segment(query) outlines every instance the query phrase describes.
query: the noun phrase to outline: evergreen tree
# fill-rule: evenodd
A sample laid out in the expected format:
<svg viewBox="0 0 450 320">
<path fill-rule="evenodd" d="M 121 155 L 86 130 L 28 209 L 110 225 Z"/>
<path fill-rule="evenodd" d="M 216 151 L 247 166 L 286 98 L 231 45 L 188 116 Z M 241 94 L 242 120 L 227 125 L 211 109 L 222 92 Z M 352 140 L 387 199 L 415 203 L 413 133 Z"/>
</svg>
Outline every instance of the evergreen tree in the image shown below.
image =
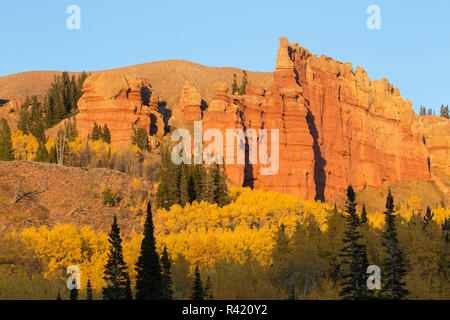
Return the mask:
<svg viewBox="0 0 450 320">
<path fill-rule="evenodd" d="M 91 139 L 94 141 L 100 140 L 102 136 L 102 131 L 101 127 L 94 122 L 93 128 L 91 136 Z"/>
<path fill-rule="evenodd" d="M 207 300 L 211 300 L 215 299 L 213 297 L 212 290 L 211 279 L 209 275 L 208 275 L 204 291 L 204 299 Z"/>
<path fill-rule="evenodd" d="M 0 161 L 10 161 L 14 160 L 13 148 L 12 147 L 11 133 L 10 128 L 6 119 L 2 118 L 0 121 Z"/>
<path fill-rule="evenodd" d="M 365 246 L 361 241 L 361 236 L 359 229 L 361 222 L 356 211 L 356 196 L 352 186 L 349 186 L 347 192 L 346 211 L 346 217 L 345 215 L 347 226 L 344 235 L 343 243 L 345 244 L 340 255 L 343 258 L 342 263 L 345 268 L 344 270 L 342 288 L 339 295 L 346 299 L 358 300 L 366 298 L 366 285 L 364 281 L 368 264 L 367 261 L 367 255 Z"/>
<path fill-rule="evenodd" d="M 239 88 L 237 84 L 236 74 L 233 74 L 232 92 L 233 95 L 237 93 L 239 90 Z"/>
<path fill-rule="evenodd" d="M 226 182 L 226 176 L 224 170 L 224 166 L 222 171 L 221 168 L 218 164 L 214 164 L 212 167 L 212 171 L 215 188 L 214 201 L 216 203 L 220 206 L 228 205 L 231 201 L 231 199 L 229 195 L 228 188 Z"/>
<path fill-rule="evenodd" d="M 425 214 L 423 219 L 424 221 L 424 227 L 425 229 L 427 225 L 432 221 L 433 221 L 434 214 L 432 212 L 429 206 L 428 206 Z"/>
<path fill-rule="evenodd" d="M 133 300 L 131 285 L 131 283 L 128 273 L 126 276 L 125 293 L 125 300 Z"/>
<path fill-rule="evenodd" d="M 103 128 L 102 135 L 101 137 L 103 141 L 109 144 L 111 143 L 111 136 L 108 126 L 105 124 Z"/>
<path fill-rule="evenodd" d="M 181 204 L 180 198 L 181 170 L 181 166 L 173 163 L 171 159 L 171 153 L 167 148 L 163 147 L 161 156 L 162 158 L 162 166 L 160 174 L 160 183 L 158 187 L 157 194 L 157 202 L 159 208 L 164 208 L 167 210 L 175 204 Z"/>
<path fill-rule="evenodd" d="M 59 300 L 57 301 L 62 300 L 60 292 L 59 290 L 57 296 L 56 300 Z"/>
<path fill-rule="evenodd" d="M 70 290 L 70 300 L 78 300 L 78 289 L 74 288 Z"/>
<path fill-rule="evenodd" d="M 166 247 L 164 247 L 163 254 L 161 259 L 162 271 L 162 282 L 163 294 L 162 296 L 163 300 L 173 300 L 173 291 L 172 287 L 173 285 L 172 281 L 170 267 L 171 269 L 171 262 L 169 257 L 167 251 Z"/>
<path fill-rule="evenodd" d="M 152 218 L 151 205 L 149 202 L 147 208 L 147 216 L 144 228 L 144 237 L 142 241 L 140 255 L 136 264 L 136 268 L 137 273 L 136 280 L 136 300 L 161 300 L 163 297 L 163 293 L 162 272 L 158 254 L 156 250 L 153 221 Z"/>
<path fill-rule="evenodd" d="M 183 206 L 188 203 L 191 203 L 192 199 L 191 200 L 192 191 L 191 176 L 189 171 L 189 167 L 185 164 L 181 164 L 180 188 L 180 205 Z"/>
<path fill-rule="evenodd" d="M 289 238 L 287 234 L 286 235 L 285 225 L 281 224 L 278 229 L 274 237 L 275 243 L 271 253 L 272 257 L 272 264 L 270 270 L 271 279 L 274 285 L 281 287 L 282 293 L 283 291 L 288 296 L 291 289 L 292 283 L 295 273 L 293 269 L 293 265 L 290 260 L 292 253 L 293 249 Z"/>
<path fill-rule="evenodd" d="M 211 168 L 206 168 L 203 173 L 201 177 L 201 193 L 198 199 L 200 201 L 204 201 L 210 203 L 215 203 L 215 197 L 217 194 L 217 187 L 215 183 L 215 180 L 214 173 Z"/>
<path fill-rule="evenodd" d="M 39 146 L 37 151 L 36 154 L 34 161 L 41 162 L 50 162 L 50 156 L 44 143 L 43 142 L 39 142 Z"/>
<path fill-rule="evenodd" d="M 246 87 L 248 83 L 247 77 L 247 73 L 244 69 L 243 72 L 243 76 L 241 85 L 239 89 L 239 93 L 240 95 L 244 95 L 246 92 Z"/>
<path fill-rule="evenodd" d="M 50 148 L 49 153 L 49 162 L 52 163 L 57 163 L 57 153 L 56 146 L 54 145 Z"/>
<path fill-rule="evenodd" d="M 426 115 L 426 108 L 422 106 L 420 106 L 420 110 L 419 115 L 422 116 Z"/>
<path fill-rule="evenodd" d="M 116 216 L 115 215 L 108 241 L 110 245 L 107 264 L 105 265 L 104 278 L 106 285 L 103 289 L 103 298 L 106 300 L 126 300 L 130 295 L 129 288 L 127 288 L 127 280 L 129 277 L 126 265 L 123 258 L 122 245 L 122 239 L 120 233 L 120 229 L 118 225 Z"/>
<path fill-rule="evenodd" d="M 204 296 L 205 297 L 200 274 L 198 265 L 197 263 L 194 276 L 194 280 L 193 285 L 191 297 L 192 300 L 204 300 Z"/>
<path fill-rule="evenodd" d="M 440 116 L 448 119 L 450 118 L 449 109 L 448 105 L 444 107 L 444 105 L 441 105 L 441 107 Z"/>
<path fill-rule="evenodd" d="M 149 150 L 150 146 L 149 145 L 147 129 L 139 127 L 137 129 L 133 126 L 132 144 L 137 146 L 142 150 Z"/>
<path fill-rule="evenodd" d="M 387 253 L 387 257 L 384 263 L 384 280 L 383 291 L 387 294 L 390 299 L 402 299 L 410 293 L 405 288 L 405 283 L 403 279 L 406 274 L 406 269 L 404 263 L 403 253 L 400 247 L 397 235 L 394 211 L 394 200 L 390 190 L 389 190 L 386 202 L 385 219 L 385 229 L 383 233 L 383 241 L 382 243 Z"/>
<path fill-rule="evenodd" d="M 86 293 L 86 300 L 93 300 L 93 293 L 90 279 L 89 278 L 87 282 Z"/>
<path fill-rule="evenodd" d="M 367 223 L 368 219 L 367 217 L 367 213 L 366 208 L 364 203 L 363 206 L 361 214 L 361 223 L 363 224 Z"/>
</svg>

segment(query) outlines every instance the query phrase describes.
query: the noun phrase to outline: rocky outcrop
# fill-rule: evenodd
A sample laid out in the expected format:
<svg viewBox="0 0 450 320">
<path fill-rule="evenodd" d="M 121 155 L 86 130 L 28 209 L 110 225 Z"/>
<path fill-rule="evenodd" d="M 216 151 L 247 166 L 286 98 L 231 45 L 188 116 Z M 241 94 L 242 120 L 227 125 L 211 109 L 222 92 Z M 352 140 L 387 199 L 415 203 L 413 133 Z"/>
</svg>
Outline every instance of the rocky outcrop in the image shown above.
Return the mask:
<svg viewBox="0 0 450 320">
<path fill-rule="evenodd" d="M 169 125 L 177 127 L 181 127 L 185 126 L 188 122 L 197 121 L 202 119 L 202 105 L 203 101 L 201 96 L 197 89 L 193 86 L 188 83 L 190 82 L 185 82 L 181 92 L 179 103 L 172 109 L 172 113 Z"/>
<path fill-rule="evenodd" d="M 136 76 L 126 76 L 116 71 L 106 71 L 108 72 L 95 73 L 86 79 L 83 88 L 83 95 L 78 104 L 79 113 L 77 116 L 77 124 L 79 132 L 82 136 L 87 137 L 92 131 L 94 123 L 101 125 L 106 124 L 110 130 L 113 143 L 129 143 L 132 135 L 132 126 L 145 128 L 150 135 L 163 135 L 164 131 L 164 124 L 158 110 L 158 96 L 153 92 L 147 79 Z"/>
<path fill-rule="evenodd" d="M 260 165 L 227 166 L 227 174 L 235 183 L 299 195 L 309 199 L 329 199 L 344 193 L 350 183 L 358 190 L 374 189 L 393 182 L 410 179 L 430 179 L 427 149 L 423 140 L 423 133 L 417 122 L 418 117 L 412 110 L 411 103 L 401 97 L 398 89 L 393 87 L 386 79 L 371 81 L 365 71 L 359 66 L 355 71 L 349 63 L 345 64 L 324 56 L 319 57 L 312 55 L 305 49 L 295 44 L 290 44 L 286 38 L 281 38 L 273 84 L 266 91 L 260 87 L 249 86 L 245 96 L 229 96 L 224 85 L 216 85 L 213 99 L 210 104 L 204 120 L 204 128 L 216 128 L 223 130 L 230 128 L 240 128 L 246 130 L 252 128 L 279 129 L 280 166 L 276 175 L 260 175 Z"/>
</svg>

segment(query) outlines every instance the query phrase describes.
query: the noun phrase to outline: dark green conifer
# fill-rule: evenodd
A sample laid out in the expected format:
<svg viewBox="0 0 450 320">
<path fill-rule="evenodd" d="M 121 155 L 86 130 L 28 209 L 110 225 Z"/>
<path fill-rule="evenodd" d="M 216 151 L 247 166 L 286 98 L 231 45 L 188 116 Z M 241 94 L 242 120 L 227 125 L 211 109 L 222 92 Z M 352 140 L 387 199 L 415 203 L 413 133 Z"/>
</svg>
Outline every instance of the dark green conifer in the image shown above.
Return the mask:
<svg viewBox="0 0 450 320">
<path fill-rule="evenodd" d="M 158 254 L 156 248 L 154 233 L 154 229 L 152 217 L 151 204 L 148 202 L 146 221 L 144 227 L 144 236 L 141 245 L 140 255 L 136 264 L 136 268 L 137 273 L 136 280 L 136 300 L 159 300 L 163 299 L 163 295 L 162 272 Z"/>
<path fill-rule="evenodd" d="M 194 300 L 204 300 L 204 292 L 202 284 L 201 277 L 198 264 L 197 264 L 195 269 L 193 286 L 192 290 L 191 299 Z"/>
<path fill-rule="evenodd" d="M 367 223 L 368 219 L 367 217 L 367 213 L 366 208 L 364 203 L 363 205 L 361 215 L 361 223 L 363 224 Z"/>
<path fill-rule="evenodd" d="M 234 94 L 238 93 L 239 89 L 238 85 L 237 84 L 236 74 L 233 74 L 232 92 L 232 94 Z"/>
<path fill-rule="evenodd" d="M 131 293 L 128 292 L 127 281 L 129 277 L 126 265 L 123 258 L 122 243 L 122 239 L 120 233 L 120 229 L 118 225 L 116 216 L 115 215 L 108 241 L 110 246 L 107 263 L 105 266 L 104 276 L 103 278 L 107 284 L 103 289 L 103 298 L 106 300 L 126 300 Z"/>
<path fill-rule="evenodd" d="M 342 259 L 342 264 L 344 268 L 342 288 L 339 294 L 345 299 L 357 300 L 366 298 L 366 289 L 365 277 L 368 264 L 367 261 L 367 254 L 365 246 L 361 240 L 361 235 L 359 229 L 361 222 L 356 211 L 356 196 L 352 186 L 349 186 L 347 192 L 346 211 L 346 216 L 345 216 L 347 225 L 344 235 L 343 241 L 345 245 L 342 250 L 340 256 Z"/>
<path fill-rule="evenodd" d="M 246 92 L 246 87 L 248 83 L 247 74 L 247 73 L 244 69 L 243 72 L 243 76 L 241 86 L 239 88 L 239 93 L 240 95 L 244 95 Z"/>
<path fill-rule="evenodd" d="M 161 259 L 162 271 L 162 278 L 163 296 L 163 300 L 173 300 L 173 284 L 171 276 L 171 261 L 168 255 L 166 247 L 164 247 L 163 254 Z"/>
<path fill-rule="evenodd" d="M 91 139 L 94 141 L 100 140 L 102 136 L 102 131 L 101 127 L 94 122 L 93 128 L 91 136 Z"/>
<path fill-rule="evenodd" d="M 10 128 L 6 119 L 2 118 L 0 121 L 0 161 L 10 161 L 14 160 L 13 150 L 12 146 L 11 133 Z"/>
<path fill-rule="evenodd" d="M 428 206 L 425 214 L 423 219 L 424 221 L 424 227 L 426 228 L 427 225 L 432 221 L 434 217 L 434 213 L 432 213 L 432 212 L 429 206 Z"/>
<path fill-rule="evenodd" d="M 102 135 L 101 139 L 105 142 L 109 144 L 111 143 L 111 134 L 107 125 L 108 124 L 105 124 L 102 131 Z"/>
<path fill-rule="evenodd" d="M 74 288 L 70 290 L 70 300 L 78 300 L 78 289 Z"/>
<path fill-rule="evenodd" d="M 400 299 L 404 299 L 409 293 L 405 286 L 404 277 L 407 273 L 404 262 L 404 256 L 399 244 L 396 228 L 394 209 L 394 199 L 389 189 L 386 202 L 385 219 L 385 223 L 383 235 L 383 245 L 387 254 L 382 271 L 383 271 L 383 292 L 387 294 L 387 298 L 395 300 Z"/>
<path fill-rule="evenodd" d="M 90 279 L 89 278 L 87 282 L 86 293 L 86 300 L 93 300 L 93 294 L 92 287 Z"/>
</svg>

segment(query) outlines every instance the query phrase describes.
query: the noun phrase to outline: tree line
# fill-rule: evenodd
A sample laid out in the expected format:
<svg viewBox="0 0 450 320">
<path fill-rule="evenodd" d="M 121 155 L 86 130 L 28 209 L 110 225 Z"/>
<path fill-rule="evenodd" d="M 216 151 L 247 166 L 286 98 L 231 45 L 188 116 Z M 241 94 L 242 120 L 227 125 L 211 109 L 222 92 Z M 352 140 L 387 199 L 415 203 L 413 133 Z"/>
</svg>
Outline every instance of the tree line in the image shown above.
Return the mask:
<svg viewBox="0 0 450 320">
<path fill-rule="evenodd" d="M 228 188 L 226 182 L 226 176 L 224 167 L 217 164 L 206 167 L 203 165 L 191 165 L 185 164 L 177 165 L 172 162 L 169 149 L 163 148 L 161 153 L 162 159 L 162 168 L 160 174 L 160 182 L 157 192 L 157 203 L 159 208 L 164 208 L 168 210 L 175 204 L 183 206 L 194 201 L 205 201 L 209 203 L 216 203 L 220 206 L 227 205 L 231 200 L 228 193 Z"/>
<path fill-rule="evenodd" d="M 104 267 L 104 277 L 105 285 L 102 289 L 103 300 L 131 300 L 134 298 L 137 300 L 174 300 L 173 284 L 171 274 L 171 266 L 172 262 L 165 246 L 161 258 L 156 249 L 156 243 L 154 235 L 154 227 L 150 202 L 147 207 L 147 215 L 144 227 L 144 237 L 141 243 L 140 254 L 135 266 L 137 273 L 135 288 L 135 295 L 133 295 L 130 279 L 123 256 L 122 239 L 116 216 L 114 218 L 108 240 L 110 244 L 107 263 Z M 211 288 L 210 278 L 208 277 L 205 284 L 202 280 L 198 265 L 195 270 L 191 296 L 192 300 L 209 300 L 213 299 Z M 86 300 L 93 300 L 93 293 L 89 278 L 87 283 L 86 292 Z M 70 294 L 70 300 L 78 300 L 78 289 L 72 288 Z M 56 300 L 62 300 L 59 293 Z"/>
<path fill-rule="evenodd" d="M 426 107 L 422 106 L 420 106 L 419 113 L 419 115 L 423 116 L 426 115 L 435 115 L 435 111 L 430 108 L 427 109 Z M 440 110 L 440 116 L 445 118 L 448 119 L 450 118 L 449 109 L 448 105 L 444 106 L 442 103 Z"/>
</svg>

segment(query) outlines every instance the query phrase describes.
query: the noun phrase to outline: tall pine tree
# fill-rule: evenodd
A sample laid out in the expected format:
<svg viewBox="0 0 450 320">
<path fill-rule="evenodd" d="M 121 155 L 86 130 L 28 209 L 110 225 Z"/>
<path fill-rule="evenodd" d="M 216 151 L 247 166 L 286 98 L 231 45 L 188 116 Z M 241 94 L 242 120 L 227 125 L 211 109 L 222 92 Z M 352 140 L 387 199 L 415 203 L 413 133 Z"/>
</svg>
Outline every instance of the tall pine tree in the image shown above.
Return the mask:
<svg viewBox="0 0 450 320">
<path fill-rule="evenodd" d="M 403 299 L 410 293 L 405 288 L 404 276 L 406 275 L 406 271 L 403 253 L 400 247 L 397 235 L 394 210 L 394 199 L 389 189 L 386 202 L 385 219 L 385 225 L 383 235 L 383 245 L 387 254 L 387 258 L 385 260 L 383 268 L 384 280 L 383 291 L 389 299 L 397 300 L 398 299 Z"/>
<path fill-rule="evenodd" d="M 347 192 L 346 211 L 346 222 L 347 226 L 344 235 L 343 241 L 345 245 L 340 255 L 342 258 L 342 262 L 344 269 L 342 288 L 339 294 L 345 299 L 357 300 L 366 298 L 366 285 L 364 281 L 368 264 L 367 261 L 367 254 L 365 246 L 361 241 L 361 235 L 359 229 L 361 222 L 356 211 L 356 196 L 353 188 L 349 185 Z"/>
<path fill-rule="evenodd" d="M 173 300 L 173 290 L 172 285 L 173 287 L 170 268 L 171 270 L 171 261 L 168 255 L 166 247 L 164 247 L 163 254 L 161 259 L 162 271 L 162 283 L 163 293 L 162 298 L 165 300 Z"/>
<path fill-rule="evenodd" d="M 118 225 L 116 216 L 115 215 L 108 241 L 110 245 L 110 251 L 109 249 L 107 264 L 105 265 L 104 278 L 106 285 L 103 289 L 103 298 L 106 300 L 127 300 L 131 295 L 130 289 L 127 285 L 127 280 L 129 280 L 129 276 L 126 265 L 123 258 L 122 241 L 120 233 L 120 229 Z"/>
<path fill-rule="evenodd" d="M 86 293 L 86 300 L 93 300 L 93 294 L 92 287 L 90 279 L 89 278 L 87 282 Z"/>
<path fill-rule="evenodd" d="M 14 158 L 12 146 L 11 133 L 10 128 L 6 119 L 2 118 L 0 121 L 0 161 L 9 161 L 14 160 Z"/>
<path fill-rule="evenodd" d="M 158 254 L 156 248 L 154 233 L 154 229 L 152 217 L 151 204 L 149 202 L 147 208 L 147 216 L 144 228 L 144 237 L 142 241 L 140 255 L 136 264 L 136 268 L 137 273 L 136 280 L 136 300 L 159 300 L 163 299 L 163 293 L 162 272 Z"/>
<path fill-rule="evenodd" d="M 198 264 L 197 263 L 194 275 L 194 279 L 191 297 L 192 300 L 204 300 L 204 296 L 205 297 L 200 273 Z"/>
</svg>

